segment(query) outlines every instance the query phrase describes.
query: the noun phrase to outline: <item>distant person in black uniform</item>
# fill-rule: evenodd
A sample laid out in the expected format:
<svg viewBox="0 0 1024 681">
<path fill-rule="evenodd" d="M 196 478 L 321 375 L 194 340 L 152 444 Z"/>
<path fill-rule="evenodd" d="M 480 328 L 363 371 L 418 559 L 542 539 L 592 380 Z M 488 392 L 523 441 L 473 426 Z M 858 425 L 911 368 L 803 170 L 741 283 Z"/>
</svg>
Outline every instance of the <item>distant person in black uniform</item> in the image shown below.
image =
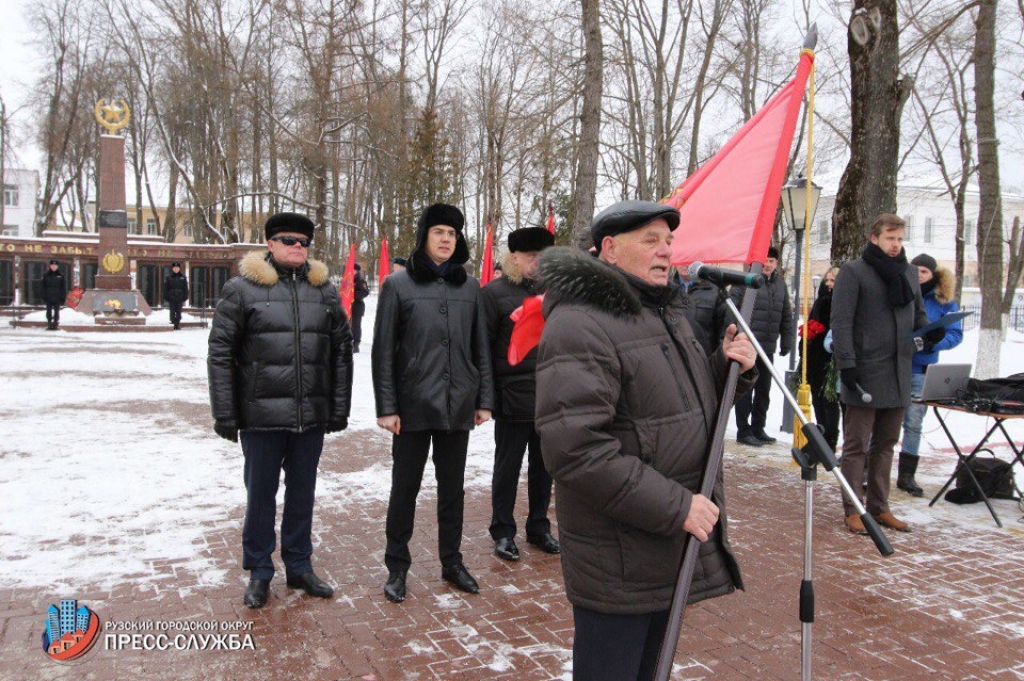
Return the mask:
<svg viewBox="0 0 1024 681">
<path fill-rule="evenodd" d="M 355 266 L 354 283 L 354 300 L 352 306 L 352 317 L 351 322 L 353 341 L 353 352 L 358 354 L 361 340 L 361 323 L 366 310 L 365 300 L 370 294 L 368 283 L 362 273 L 362 268 L 360 264 L 356 262 Z"/>
<path fill-rule="evenodd" d="M 46 306 L 47 330 L 58 330 L 60 309 L 67 297 L 67 285 L 65 276 L 59 270 L 59 263 L 55 259 L 49 261 L 49 267 L 42 279 L 42 296 Z"/>
<path fill-rule="evenodd" d="M 724 337 L 726 326 L 725 321 L 727 309 L 725 291 L 714 284 L 701 279 L 691 280 L 685 268 L 676 268 L 676 273 L 669 281 L 681 288 L 687 295 L 686 317 L 690 322 L 694 335 L 700 343 L 708 356 L 713 355 Z"/>
<path fill-rule="evenodd" d="M 510 316 L 528 298 L 541 292 L 534 278 L 539 252 L 554 245 L 554 236 L 544 227 L 515 229 L 508 237 L 509 252 L 502 261 L 504 277 L 497 277 L 481 289 L 479 297 L 480 316 L 486 326 L 495 383 L 495 455 L 492 482 L 492 516 L 489 531 L 495 543 L 495 555 L 505 560 L 516 561 L 521 556 L 514 540 L 517 530 L 514 511 L 523 456 L 528 451 L 528 515 L 525 529 L 527 541 L 547 553 L 560 553 L 559 544 L 552 534 L 548 515 L 553 481 L 544 466 L 539 435 L 535 428 L 536 379 L 536 347 L 513 367 L 508 360 L 509 346 L 514 326 Z"/>
<path fill-rule="evenodd" d="M 173 262 L 171 269 L 171 273 L 164 281 L 163 298 L 167 302 L 170 313 L 170 321 L 176 330 L 180 328 L 182 308 L 189 295 L 189 291 L 187 279 L 181 272 L 180 262 Z"/>
</svg>

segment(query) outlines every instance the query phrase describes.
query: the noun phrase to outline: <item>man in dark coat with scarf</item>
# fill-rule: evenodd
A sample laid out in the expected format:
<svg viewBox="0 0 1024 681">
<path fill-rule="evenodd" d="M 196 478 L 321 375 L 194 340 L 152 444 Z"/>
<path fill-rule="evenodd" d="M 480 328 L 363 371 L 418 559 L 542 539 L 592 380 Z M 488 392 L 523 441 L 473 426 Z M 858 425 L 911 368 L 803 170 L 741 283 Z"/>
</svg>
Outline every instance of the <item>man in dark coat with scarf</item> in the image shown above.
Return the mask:
<svg viewBox="0 0 1024 681">
<path fill-rule="evenodd" d="M 182 274 L 180 262 L 173 262 L 171 269 L 171 274 L 164 280 L 163 298 L 167 302 L 170 313 L 170 321 L 175 329 L 180 329 L 181 316 L 183 306 L 189 295 L 188 283 L 186 277 Z"/>
<path fill-rule="evenodd" d="M 67 285 L 65 277 L 59 268 L 58 260 L 49 260 L 48 270 L 42 278 L 42 297 L 46 307 L 47 330 L 58 330 L 59 324 L 60 308 L 65 302 L 67 295 Z"/>
<path fill-rule="evenodd" d="M 405 269 L 386 277 L 378 301 L 372 352 L 372 369 L 378 426 L 392 433 L 392 484 L 387 514 L 385 561 L 389 574 L 384 591 L 387 600 L 400 603 L 406 596 L 406 576 L 412 562 L 408 544 L 413 532 L 416 502 L 431 444 L 437 485 L 438 535 L 442 578 L 464 592 L 477 593 L 480 587 L 464 566 L 460 549 L 463 526 L 464 475 L 470 430 L 490 419 L 493 406 L 493 380 L 485 326 L 477 311 L 478 280 L 468 275 L 463 265 L 469 260 L 462 212 L 453 205 L 435 204 L 425 209 L 418 220 L 416 246 Z"/>
<path fill-rule="evenodd" d="M 251 252 L 239 262 L 239 274 L 224 285 L 209 337 L 208 374 L 215 433 L 234 443 L 241 439 L 247 500 L 243 532 L 243 568 L 250 571 L 250 582 L 243 601 L 250 609 L 264 606 L 274 571 L 276 496 L 283 469 L 286 488 L 281 531 L 281 557 L 286 569 L 287 585 L 319 598 L 331 598 L 334 590 L 313 572 L 311 531 L 317 470 L 325 434 L 345 430 L 350 411 L 352 375 L 351 333 L 335 286 L 329 282 L 327 265 L 307 257 L 315 223 L 297 213 L 277 213 L 265 223 L 268 252 Z"/>
<path fill-rule="evenodd" d="M 674 586 L 688 532 L 701 542 L 688 602 L 729 594 L 743 585 L 728 539 L 723 476 L 720 469 L 710 500 L 698 492 L 730 359 L 739 362 L 744 372 L 738 389 L 747 391 L 756 376 L 754 349 L 748 339 L 730 326 L 719 349 L 709 358 L 692 333 L 679 287 L 669 285 L 672 232 L 680 220 L 677 209 L 653 202 L 627 201 L 612 205 L 594 218 L 590 231 L 599 257 L 564 248 L 550 248 L 540 256 L 541 279 L 547 291 L 544 307 L 546 322 L 537 358 L 537 423 L 545 463 L 555 481 L 564 584 L 574 613 L 573 678 L 588 681 L 651 679 L 665 634 Z"/>
<path fill-rule="evenodd" d="M 912 331 L 928 324 L 915 268 L 909 265 L 903 247 L 905 222 L 894 214 L 881 214 L 875 220 L 862 256 L 843 265 L 837 277 L 833 293 L 831 320 L 834 356 L 841 379 L 841 400 L 845 405 L 842 473 L 856 491 L 866 468 L 868 477 L 866 509 L 882 526 L 899 531 L 911 531 L 908 524 L 894 516 L 889 507 L 890 477 L 895 443 L 899 440 L 904 411 L 911 401 L 911 360 L 917 348 Z M 867 534 L 853 502 L 844 495 L 843 501 L 846 527 L 853 533 Z M 929 333 L 928 342 L 938 342 L 946 333 Z"/>
<path fill-rule="evenodd" d="M 492 482 L 492 516 L 489 531 L 495 542 L 495 554 L 504 560 L 515 561 L 521 556 L 514 539 L 517 530 L 514 513 L 518 484 L 524 454 L 528 449 L 528 515 L 525 529 L 528 542 L 546 553 L 559 554 L 559 545 L 551 532 L 548 518 L 552 481 L 544 466 L 539 437 L 535 429 L 536 349 L 532 350 L 513 367 L 508 360 L 509 346 L 514 326 L 510 316 L 528 298 L 541 292 L 534 278 L 539 253 L 554 244 L 554 235 L 544 227 L 529 227 L 512 231 L 508 238 L 509 252 L 502 261 L 504 276 L 496 279 L 481 289 L 479 299 L 480 314 L 486 326 L 495 383 L 495 455 Z"/>
<path fill-rule="evenodd" d="M 792 349 L 794 330 L 793 316 L 786 283 L 777 270 L 779 253 L 775 246 L 769 247 L 762 272 L 766 284 L 757 291 L 749 326 L 771 362 L 778 345 L 780 356 L 786 356 Z M 769 436 L 765 430 L 773 378 L 759 356 L 757 362 L 758 380 L 748 395 L 737 399 L 735 409 L 738 442 L 750 446 L 758 447 L 776 442 L 776 438 Z M 733 285 L 729 294 L 738 309 L 745 288 Z"/>
</svg>

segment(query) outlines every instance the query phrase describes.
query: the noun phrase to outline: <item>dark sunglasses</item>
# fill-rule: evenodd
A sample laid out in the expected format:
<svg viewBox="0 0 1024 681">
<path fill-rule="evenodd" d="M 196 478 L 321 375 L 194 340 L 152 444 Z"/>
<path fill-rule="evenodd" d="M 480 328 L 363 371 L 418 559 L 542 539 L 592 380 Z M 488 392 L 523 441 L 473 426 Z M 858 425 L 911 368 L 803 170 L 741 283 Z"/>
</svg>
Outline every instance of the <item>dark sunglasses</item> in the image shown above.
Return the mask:
<svg viewBox="0 0 1024 681">
<path fill-rule="evenodd" d="M 308 248 L 311 242 L 311 240 L 307 238 L 298 238 L 290 236 L 275 236 L 269 240 L 279 242 L 286 246 L 293 246 L 297 244 L 303 248 Z"/>
</svg>

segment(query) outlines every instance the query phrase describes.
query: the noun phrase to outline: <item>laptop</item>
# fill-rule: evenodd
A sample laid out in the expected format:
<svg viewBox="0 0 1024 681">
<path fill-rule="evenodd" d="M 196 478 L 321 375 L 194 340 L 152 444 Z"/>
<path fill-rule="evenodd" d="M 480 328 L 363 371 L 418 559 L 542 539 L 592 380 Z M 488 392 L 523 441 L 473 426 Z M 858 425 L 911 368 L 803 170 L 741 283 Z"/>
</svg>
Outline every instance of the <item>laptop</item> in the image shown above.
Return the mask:
<svg viewBox="0 0 1024 681">
<path fill-rule="evenodd" d="M 925 379 L 919 401 L 936 401 L 949 400 L 958 397 L 966 387 L 968 378 L 969 380 L 972 364 L 934 364 L 929 366 L 925 374 Z"/>
</svg>

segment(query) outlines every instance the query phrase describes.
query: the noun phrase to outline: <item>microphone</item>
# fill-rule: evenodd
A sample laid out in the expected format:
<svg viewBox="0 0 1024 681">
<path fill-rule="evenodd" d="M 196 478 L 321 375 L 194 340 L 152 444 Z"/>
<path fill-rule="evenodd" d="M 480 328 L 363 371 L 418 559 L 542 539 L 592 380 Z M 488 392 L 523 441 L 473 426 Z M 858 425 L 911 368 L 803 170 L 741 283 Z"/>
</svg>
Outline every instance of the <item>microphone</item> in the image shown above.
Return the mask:
<svg viewBox="0 0 1024 681">
<path fill-rule="evenodd" d="M 861 400 L 866 404 L 870 404 L 873 399 L 872 395 L 864 390 L 859 383 L 856 383 L 855 386 L 860 395 Z"/>
<path fill-rule="evenodd" d="M 757 289 L 762 287 L 765 283 L 764 276 L 757 274 L 740 272 L 707 266 L 699 261 L 695 261 L 688 267 L 687 272 L 691 280 L 701 279 L 722 285 L 737 285 Z"/>
</svg>

